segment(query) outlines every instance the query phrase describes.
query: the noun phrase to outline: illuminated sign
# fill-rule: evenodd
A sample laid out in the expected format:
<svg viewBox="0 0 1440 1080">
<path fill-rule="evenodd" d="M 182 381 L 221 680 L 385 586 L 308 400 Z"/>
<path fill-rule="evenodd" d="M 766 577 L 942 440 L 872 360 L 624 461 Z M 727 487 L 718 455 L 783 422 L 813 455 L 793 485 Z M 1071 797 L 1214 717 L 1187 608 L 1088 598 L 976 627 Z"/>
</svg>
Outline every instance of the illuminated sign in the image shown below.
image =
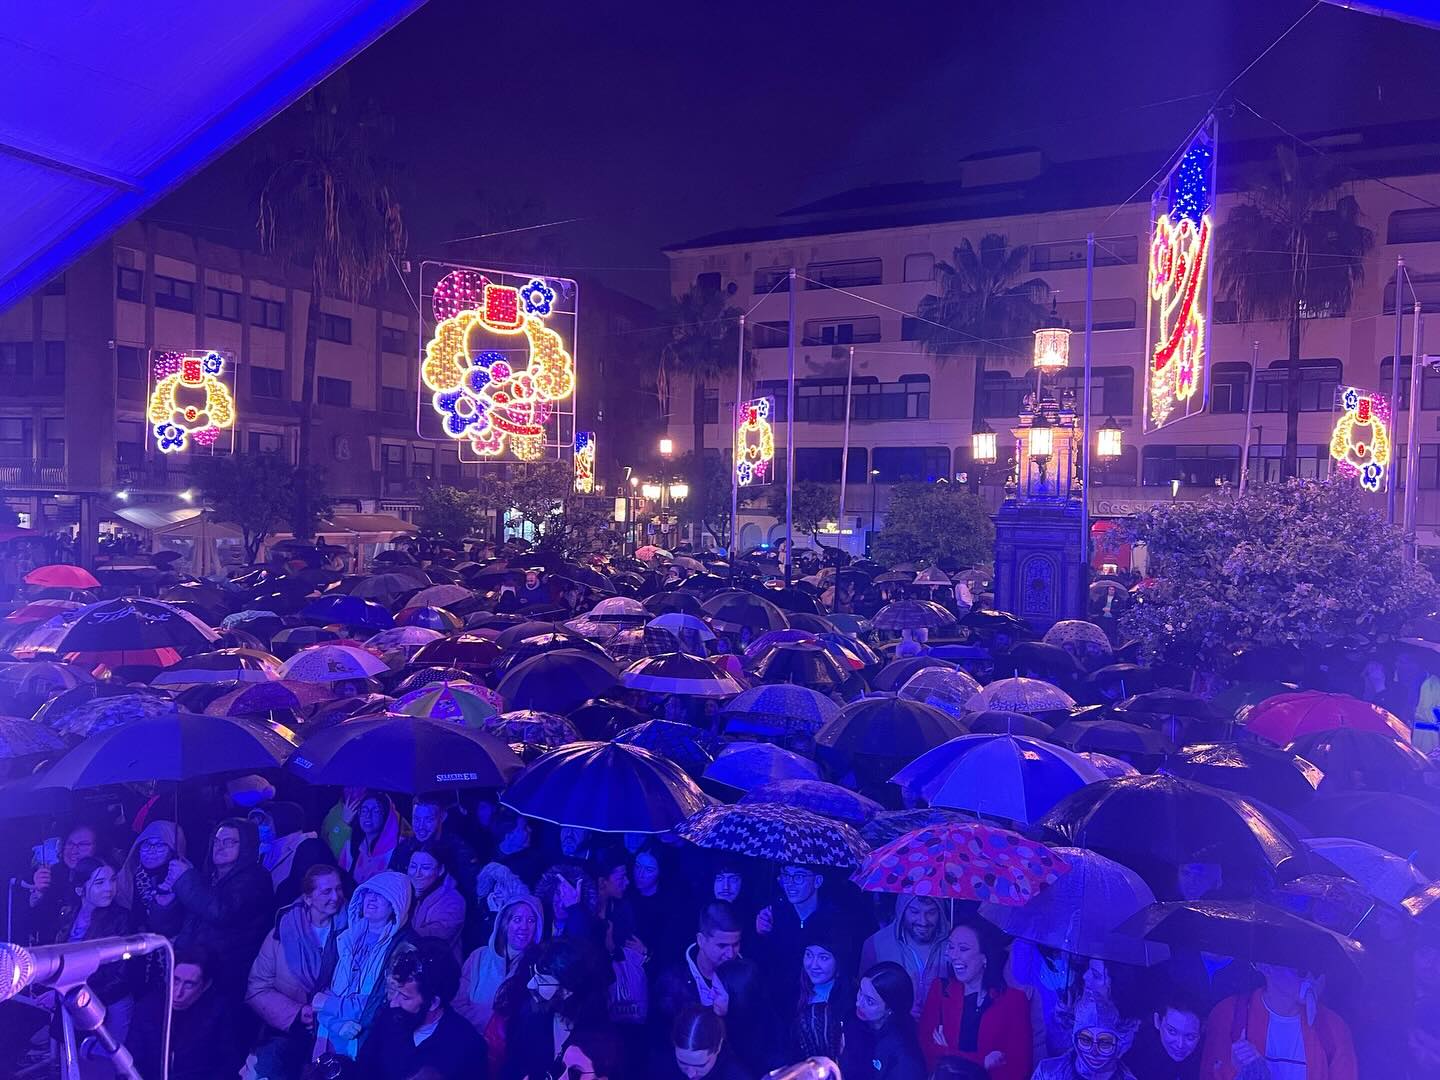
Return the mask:
<svg viewBox="0 0 1440 1080">
<path fill-rule="evenodd" d="M 1214 118 L 1207 121 L 1158 188 L 1152 204 L 1153 227 L 1148 262 L 1147 349 L 1150 360 L 1146 382 L 1145 431 L 1152 431 L 1202 411 L 1206 404 L 1208 349 L 1207 339 L 1214 241 L 1215 161 Z"/>
<path fill-rule="evenodd" d="M 775 450 L 774 433 L 772 422 L 775 410 L 775 398 L 767 396 L 742 403 L 737 410 L 735 433 L 735 466 L 738 485 L 743 488 L 770 483 Z"/>
<path fill-rule="evenodd" d="M 195 447 L 210 449 L 229 431 L 232 442 L 236 413 L 234 397 L 229 381 L 234 378 L 227 358 L 220 352 L 189 353 L 157 350 L 152 352 L 149 383 L 150 389 L 147 416 L 150 432 L 159 451 L 166 454 L 180 453 Z"/>
<path fill-rule="evenodd" d="M 577 432 L 574 442 L 574 489 L 579 494 L 593 494 L 595 487 L 596 438 L 595 432 Z"/>
<path fill-rule="evenodd" d="M 1363 490 L 1379 493 L 1384 487 L 1387 467 L 1392 457 L 1388 429 L 1391 414 L 1388 398 L 1375 392 L 1353 387 L 1341 387 L 1338 392 L 1341 411 L 1331 435 L 1330 452 L 1335 462 L 1333 470 L 1337 475 L 1356 477 Z"/>
</svg>

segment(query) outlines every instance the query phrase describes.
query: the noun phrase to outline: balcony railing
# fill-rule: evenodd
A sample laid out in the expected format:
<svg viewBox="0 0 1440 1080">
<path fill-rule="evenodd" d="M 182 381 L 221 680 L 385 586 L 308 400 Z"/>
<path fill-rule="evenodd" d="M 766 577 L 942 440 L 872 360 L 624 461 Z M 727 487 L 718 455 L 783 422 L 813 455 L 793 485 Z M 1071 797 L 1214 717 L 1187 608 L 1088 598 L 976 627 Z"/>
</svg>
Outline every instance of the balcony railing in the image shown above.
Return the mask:
<svg viewBox="0 0 1440 1080">
<path fill-rule="evenodd" d="M 116 486 L 163 490 L 178 490 L 190 486 L 189 473 L 183 465 L 162 460 L 149 460 L 136 463 L 121 463 L 116 465 Z"/>
<path fill-rule="evenodd" d="M 33 486 L 42 486 L 65 487 L 67 480 L 67 471 L 64 464 L 34 459 L 21 460 L 11 459 L 0 459 L 0 484 L 14 487 Z"/>
</svg>

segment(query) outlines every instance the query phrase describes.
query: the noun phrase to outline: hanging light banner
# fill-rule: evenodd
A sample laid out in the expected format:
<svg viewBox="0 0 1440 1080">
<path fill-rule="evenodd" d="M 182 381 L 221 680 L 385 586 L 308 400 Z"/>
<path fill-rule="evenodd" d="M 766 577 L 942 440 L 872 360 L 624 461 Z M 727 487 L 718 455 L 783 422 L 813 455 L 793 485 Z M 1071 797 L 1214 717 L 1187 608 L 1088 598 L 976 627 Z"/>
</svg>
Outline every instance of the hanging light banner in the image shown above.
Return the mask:
<svg viewBox="0 0 1440 1080">
<path fill-rule="evenodd" d="M 1147 338 L 1148 369 L 1144 430 L 1148 433 L 1203 411 L 1207 402 L 1211 292 L 1214 237 L 1216 131 L 1213 113 L 1181 154 L 1177 162 L 1158 187 L 1152 201 L 1152 226 L 1148 265 Z"/>
<path fill-rule="evenodd" d="M 574 280 L 512 273 L 424 261 L 420 273 L 422 319 L 417 433 L 424 438 L 455 440 L 462 462 L 557 460 L 574 451 L 576 436 L 576 384 L 575 349 L 579 288 Z"/>
<path fill-rule="evenodd" d="M 1362 490 L 1374 493 L 1384 490 L 1388 465 L 1391 459 L 1391 446 L 1388 433 L 1391 411 L 1388 397 L 1376 392 L 1354 387 L 1340 387 L 1336 393 L 1340 411 L 1330 439 L 1330 453 L 1335 464 L 1331 467 L 1335 475 L 1356 478 Z"/>
<path fill-rule="evenodd" d="M 593 495 L 595 488 L 596 436 L 594 432 L 586 431 L 576 433 L 574 443 L 574 489 L 578 494 Z"/>
<path fill-rule="evenodd" d="M 768 396 L 743 402 L 737 410 L 735 434 L 735 465 L 738 487 L 745 488 L 764 485 L 771 482 L 775 452 L 774 430 L 771 422 L 775 414 L 775 397 Z"/>
<path fill-rule="evenodd" d="M 233 450 L 236 418 L 234 357 L 218 350 L 189 351 L 151 350 L 147 381 L 147 414 L 149 439 L 160 453 L 170 455 L 196 450 Z"/>
</svg>

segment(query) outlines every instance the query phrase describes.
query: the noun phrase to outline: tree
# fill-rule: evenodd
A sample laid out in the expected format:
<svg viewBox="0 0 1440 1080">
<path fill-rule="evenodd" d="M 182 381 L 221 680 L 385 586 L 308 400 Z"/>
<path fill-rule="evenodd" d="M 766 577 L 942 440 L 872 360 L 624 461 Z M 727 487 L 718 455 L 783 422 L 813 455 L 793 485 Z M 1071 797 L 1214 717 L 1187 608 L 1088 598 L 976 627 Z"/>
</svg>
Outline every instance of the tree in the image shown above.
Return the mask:
<svg viewBox="0 0 1440 1080">
<path fill-rule="evenodd" d="M 1129 537 L 1147 544 L 1151 582 L 1121 621 L 1123 635 L 1139 640 L 1148 656 L 1220 674 L 1239 650 L 1269 646 L 1297 646 L 1307 651 L 1337 645 L 1359 635 L 1372 640 L 1397 633 L 1405 622 L 1434 608 L 1438 591 L 1428 571 L 1404 560 L 1400 532 L 1357 500 L 1355 484 L 1342 481 L 1318 483 L 1295 481 L 1249 490 L 1243 497 L 1219 494 L 1199 503 L 1160 503 L 1127 523 Z"/>
<path fill-rule="evenodd" d="M 730 543 L 732 484 L 727 462 L 717 454 L 704 454 L 703 459 L 704 483 L 698 491 L 692 486 L 686 500 L 679 504 L 677 516 L 683 520 L 694 523 L 710 533 L 721 547 L 728 547 Z M 696 469 L 692 454 L 687 453 L 680 458 L 678 464 L 683 475 L 694 476 Z M 742 507 L 749 501 L 749 496 L 742 490 L 739 502 Z"/>
<path fill-rule="evenodd" d="M 295 507 L 296 490 L 305 471 L 312 490 L 323 491 L 323 477 L 312 467 L 295 466 L 276 453 L 194 455 L 190 464 L 191 475 L 206 505 L 213 510 L 217 518 L 240 528 L 248 562 L 254 562 L 263 543 L 269 536 L 283 528 Z M 311 509 L 318 516 L 329 512 L 328 504 L 321 497 Z"/>
<path fill-rule="evenodd" d="M 818 533 L 822 524 L 835 521 L 838 513 L 838 488 L 828 484 L 812 481 L 797 482 L 793 487 L 792 524 L 797 531 L 808 534 L 818 546 Z M 784 485 L 775 485 L 771 492 L 769 509 L 772 515 L 782 522 L 786 519 L 786 501 Z"/>
<path fill-rule="evenodd" d="M 308 94 L 277 127 L 277 141 L 271 151 L 259 197 L 258 231 L 262 249 L 310 272 L 310 294 L 305 323 L 297 457 L 301 468 L 291 515 L 296 536 L 311 536 L 316 512 L 305 466 L 310 466 L 317 349 L 323 296 L 356 301 L 363 299 L 384 279 L 391 259 L 405 249 L 405 232 L 399 204 L 381 171 L 373 144 L 374 126 L 348 103 L 342 84 L 333 80 Z"/>
<path fill-rule="evenodd" d="M 670 303 L 662 317 L 670 332 L 661 346 L 660 367 L 660 385 L 666 386 L 669 371 L 685 372 L 693 381 L 692 412 L 694 458 L 690 461 L 690 497 L 704 505 L 708 499 L 705 460 L 705 386 L 725 372 L 733 372 L 739 345 L 739 326 L 740 310 L 727 304 L 727 296 L 718 289 L 697 285 Z M 750 359 L 747 349 L 744 363 L 748 367 Z"/>
<path fill-rule="evenodd" d="M 1240 320 L 1283 319 L 1287 322 L 1288 352 L 1285 446 L 1281 474 L 1287 479 L 1296 477 L 1301 378 L 1300 362 L 1302 325 L 1307 317 L 1348 310 L 1355 287 L 1364 280 L 1364 258 L 1374 244 L 1374 232 L 1361 224 L 1362 214 L 1339 169 L 1320 154 L 1300 158 L 1292 146 L 1281 144 L 1271 165 L 1246 193 L 1244 202 L 1232 209 L 1218 235 L 1217 270 L 1219 292 L 1236 301 Z"/>
<path fill-rule="evenodd" d="M 573 465 L 568 461 L 544 461 L 532 463 L 515 464 L 482 479 L 476 503 L 481 513 L 495 512 L 503 516 L 512 527 L 528 525 L 532 539 L 539 549 L 557 552 L 562 558 L 571 559 L 598 549 L 604 539 L 602 533 L 610 523 L 604 513 L 593 508 L 574 492 Z"/>
<path fill-rule="evenodd" d="M 475 494 L 447 485 L 438 485 L 426 489 L 422 492 L 416 523 L 423 533 L 440 537 L 454 543 L 477 531 L 481 527 L 482 510 Z"/>
<path fill-rule="evenodd" d="M 883 528 L 874 542 L 873 553 L 876 560 L 886 565 L 917 560 L 936 562 L 947 556 L 963 566 L 990 562 L 994 556 L 994 527 L 987 506 L 982 498 L 953 484 L 901 483 L 893 489 Z"/>
</svg>

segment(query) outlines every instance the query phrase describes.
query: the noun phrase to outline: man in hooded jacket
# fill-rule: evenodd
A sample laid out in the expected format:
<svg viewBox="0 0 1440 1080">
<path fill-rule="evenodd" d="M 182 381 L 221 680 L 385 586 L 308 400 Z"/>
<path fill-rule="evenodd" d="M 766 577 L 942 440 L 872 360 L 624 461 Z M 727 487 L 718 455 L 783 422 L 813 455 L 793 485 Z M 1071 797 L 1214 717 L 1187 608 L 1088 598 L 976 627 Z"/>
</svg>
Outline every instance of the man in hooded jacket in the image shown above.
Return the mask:
<svg viewBox="0 0 1440 1080">
<path fill-rule="evenodd" d="M 945 944 L 951 928 L 950 919 L 943 905 L 933 898 L 902 894 L 897 899 L 895 918 L 867 938 L 862 948 L 859 970 L 864 971 L 883 961 L 892 961 L 901 965 L 909 974 L 915 990 L 916 1010 L 923 1003 L 933 981 L 945 972 Z"/>
</svg>

